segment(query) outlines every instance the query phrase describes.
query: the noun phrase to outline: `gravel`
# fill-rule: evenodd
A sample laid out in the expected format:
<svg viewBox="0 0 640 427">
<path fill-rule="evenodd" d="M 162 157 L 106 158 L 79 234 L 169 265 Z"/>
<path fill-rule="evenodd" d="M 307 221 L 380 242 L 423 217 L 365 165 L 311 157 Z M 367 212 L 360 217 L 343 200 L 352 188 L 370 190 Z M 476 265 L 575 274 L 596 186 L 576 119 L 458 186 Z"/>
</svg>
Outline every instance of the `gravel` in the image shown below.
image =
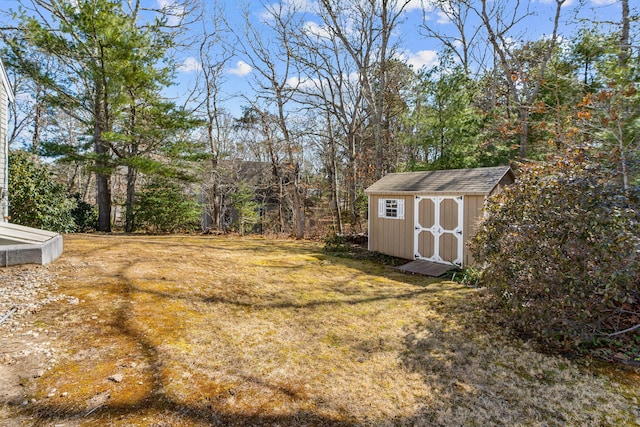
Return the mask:
<svg viewBox="0 0 640 427">
<path fill-rule="evenodd" d="M 55 327 L 40 325 L 36 322 L 34 314 L 40 311 L 45 305 L 58 301 L 65 301 L 71 304 L 78 304 L 77 299 L 68 297 L 59 292 L 56 282 L 56 275 L 45 266 L 27 265 L 0 268 L 0 343 L 0 425 L 12 426 L 26 425 L 19 415 L 2 413 L 4 404 L 21 405 L 29 405 L 28 397 L 33 395 L 36 386 L 35 379 L 41 377 L 56 364 L 60 354 L 58 347 L 58 332 Z"/>
<path fill-rule="evenodd" d="M 71 298 L 59 293 L 54 274 L 48 270 L 46 266 L 25 266 L 0 268 L 0 319 L 6 318 L 0 325 L 0 331 L 11 331 L 21 327 L 28 316 L 39 311 L 42 307 L 50 303 L 66 299 L 71 304 L 76 303 L 75 298 Z"/>
</svg>

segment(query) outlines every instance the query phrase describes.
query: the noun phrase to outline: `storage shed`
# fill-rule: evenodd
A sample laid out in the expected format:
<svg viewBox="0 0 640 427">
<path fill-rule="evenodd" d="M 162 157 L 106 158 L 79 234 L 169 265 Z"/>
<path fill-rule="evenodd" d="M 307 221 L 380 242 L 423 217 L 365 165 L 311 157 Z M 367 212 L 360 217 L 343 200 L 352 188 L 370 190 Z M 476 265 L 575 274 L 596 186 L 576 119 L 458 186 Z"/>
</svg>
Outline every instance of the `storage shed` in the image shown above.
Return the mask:
<svg viewBox="0 0 640 427">
<path fill-rule="evenodd" d="M 473 260 L 467 246 L 468 239 L 474 235 L 483 212 L 483 206 L 487 197 L 500 191 L 504 186 L 514 182 L 515 175 L 509 166 L 482 168 L 418 172 L 388 174 L 365 190 L 368 197 L 369 208 L 368 229 L 368 244 L 369 250 L 401 258 L 413 260 L 424 260 L 461 267 L 472 264 Z"/>
</svg>

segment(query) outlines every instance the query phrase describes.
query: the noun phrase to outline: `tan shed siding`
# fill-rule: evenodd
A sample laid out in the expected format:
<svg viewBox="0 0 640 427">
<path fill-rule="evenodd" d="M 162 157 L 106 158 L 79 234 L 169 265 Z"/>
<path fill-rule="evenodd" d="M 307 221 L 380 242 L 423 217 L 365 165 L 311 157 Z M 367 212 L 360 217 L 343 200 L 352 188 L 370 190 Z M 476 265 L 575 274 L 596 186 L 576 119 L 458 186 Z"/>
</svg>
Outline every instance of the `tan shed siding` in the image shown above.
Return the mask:
<svg viewBox="0 0 640 427">
<path fill-rule="evenodd" d="M 465 242 L 463 252 L 463 265 L 467 266 L 473 264 L 473 258 L 469 250 L 468 245 L 469 240 L 475 233 L 482 218 L 483 212 L 484 200 L 485 200 L 484 196 L 466 196 L 464 206 L 464 220 L 463 237 Z"/>
<path fill-rule="evenodd" d="M 515 181 L 513 175 L 509 173 L 504 176 L 490 193 L 489 196 L 492 195 L 501 193 L 505 187 L 514 183 Z"/>
<path fill-rule="evenodd" d="M 8 154 L 7 139 L 7 134 L 8 130 L 7 126 L 8 120 L 8 94 L 6 89 L 3 84 L 0 84 L 0 186 L 3 190 L 4 196 L 0 200 L 0 222 L 4 222 L 8 213 L 7 206 L 8 177 L 6 176 L 7 170 L 7 158 Z"/>
<path fill-rule="evenodd" d="M 407 259 L 413 259 L 413 227 L 414 215 L 413 196 L 385 195 L 371 195 L 369 209 L 369 250 L 397 257 Z M 404 200 L 404 219 L 379 218 L 378 214 L 378 201 L 381 199 L 399 199 Z"/>
</svg>

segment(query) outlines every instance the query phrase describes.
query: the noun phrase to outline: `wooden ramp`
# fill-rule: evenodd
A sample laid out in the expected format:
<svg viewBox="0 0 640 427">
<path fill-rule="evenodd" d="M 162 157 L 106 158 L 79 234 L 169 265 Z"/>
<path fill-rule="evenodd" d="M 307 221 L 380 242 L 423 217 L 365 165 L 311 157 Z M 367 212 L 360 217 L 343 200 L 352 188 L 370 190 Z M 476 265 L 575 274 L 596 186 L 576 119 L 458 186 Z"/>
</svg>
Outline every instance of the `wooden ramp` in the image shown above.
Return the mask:
<svg viewBox="0 0 640 427">
<path fill-rule="evenodd" d="M 443 275 L 448 271 L 456 267 L 455 266 L 446 264 L 442 264 L 429 261 L 425 260 L 416 260 L 400 266 L 396 268 L 403 272 L 408 273 L 419 274 L 427 276 L 435 277 L 439 277 Z"/>
</svg>

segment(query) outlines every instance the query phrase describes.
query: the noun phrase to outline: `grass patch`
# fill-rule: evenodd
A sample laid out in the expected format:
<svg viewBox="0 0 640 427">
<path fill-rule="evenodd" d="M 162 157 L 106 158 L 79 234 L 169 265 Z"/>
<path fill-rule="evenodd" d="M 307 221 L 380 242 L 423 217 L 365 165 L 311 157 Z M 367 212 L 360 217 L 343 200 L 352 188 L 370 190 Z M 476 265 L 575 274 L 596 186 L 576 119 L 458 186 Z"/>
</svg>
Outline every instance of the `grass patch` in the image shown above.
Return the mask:
<svg viewBox="0 0 640 427">
<path fill-rule="evenodd" d="M 176 236 L 151 237 L 72 235 L 65 238 L 65 255 L 52 266 L 61 292 L 79 298 L 80 305 L 57 303 L 40 312 L 36 321 L 60 326 L 64 352 L 53 370 L 37 380 L 36 402 L 23 407 L 6 407 L 0 416 L 8 419 L 7 410 L 35 419 L 36 425 L 49 425 L 69 421 L 76 425 L 174 425 L 179 426 L 236 425 L 427 425 L 432 426 L 485 425 L 636 425 L 639 381 L 622 382 L 602 371 L 591 371 L 567 359 L 540 354 L 522 343 L 508 339 L 487 320 L 478 291 L 456 283 L 403 274 L 380 263 L 333 256 L 316 243 L 243 238 Z"/>
</svg>

